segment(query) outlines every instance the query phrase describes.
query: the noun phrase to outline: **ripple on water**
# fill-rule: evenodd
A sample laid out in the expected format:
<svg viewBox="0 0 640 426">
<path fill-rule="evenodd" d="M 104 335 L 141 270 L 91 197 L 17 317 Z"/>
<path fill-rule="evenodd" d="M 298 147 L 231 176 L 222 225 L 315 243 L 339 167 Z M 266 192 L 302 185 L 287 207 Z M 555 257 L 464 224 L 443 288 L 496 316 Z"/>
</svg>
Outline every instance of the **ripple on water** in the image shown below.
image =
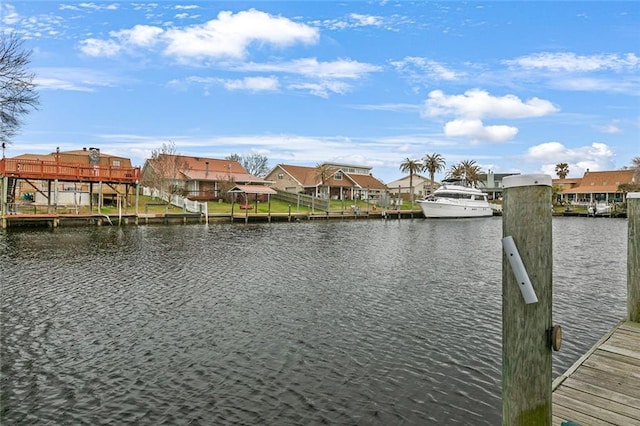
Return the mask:
<svg viewBox="0 0 640 426">
<path fill-rule="evenodd" d="M 501 417 L 501 220 L 490 218 L 483 220 L 433 221 L 418 220 L 282 223 L 267 224 L 37 230 L 0 233 L 2 385 L 3 399 L 2 423 L 137 424 L 443 424 L 497 424 Z M 562 352 L 554 355 L 554 374 L 563 371 L 624 314 L 625 221 L 554 220 L 554 320 L 566 326 Z M 606 235 L 607 251 L 594 242 L 594 235 Z"/>
</svg>

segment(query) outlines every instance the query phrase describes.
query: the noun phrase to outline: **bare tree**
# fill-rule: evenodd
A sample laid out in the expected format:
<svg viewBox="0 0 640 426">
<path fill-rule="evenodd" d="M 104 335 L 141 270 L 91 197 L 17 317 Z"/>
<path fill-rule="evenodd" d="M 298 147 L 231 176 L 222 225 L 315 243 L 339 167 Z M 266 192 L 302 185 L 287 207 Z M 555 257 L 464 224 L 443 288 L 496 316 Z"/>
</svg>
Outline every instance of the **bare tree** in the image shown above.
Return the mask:
<svg viewBox="0 0 640 426">
<path fill-rule="evenodd" d="M 330 187 L 325 184 L 333 175 L 336 171 L 336 168 L 326 163 L 316 164 L 315 175 L 315 180 L 320 183 L 323 190 L 326 186 L 326 193 L 328 199 L 330 196 Z"/>
<path fill-rule="evenodd" d="M 224 158 L 227 160 L 236 161 L 242 165 L 246 169 L 248 173 L 254 176 L 260 177 L 264 177 L 269 171 L 268 162 L 268 158 L 264 155 L 256 154 L 241 155 L 234 153 Z"/>
<path fill-rule="evenodd" d="M 145 170 L 143 170 L 142 183 L 145 186 L 157 188 L 161 191 L 172 195 L 177 194 L 181 194 L 185 191 L 184 180 L 180 178 L 181 172 L 188 170 L 188 163 L 182 156 L 177 153 L 175 142 L 171 141 L 163 144 L 158 148 L 153 150 L 150 158 L 145 166 Z"/>
<path fill-rule="evenodd" d="M 36 75 L 26 70 L 30 60 L 31 51 L 23 50 L 22 41 L 13 33 L 0 32 L 0 140 L 1 144 L 10 143 L 10 139 L 14 136 L 22 123 L 21 117 L 37 107 L 39 103 L 39 96 L 35 89 L 36 85 L 33 81 Z"/>
</svg>

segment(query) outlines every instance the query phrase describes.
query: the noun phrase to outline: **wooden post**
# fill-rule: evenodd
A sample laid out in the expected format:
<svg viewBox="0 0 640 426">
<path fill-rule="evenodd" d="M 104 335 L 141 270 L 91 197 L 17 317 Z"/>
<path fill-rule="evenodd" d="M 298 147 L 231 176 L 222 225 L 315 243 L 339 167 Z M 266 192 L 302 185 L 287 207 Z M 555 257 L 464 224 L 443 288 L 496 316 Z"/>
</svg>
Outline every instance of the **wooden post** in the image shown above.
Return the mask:
<svg viewBox="0 0 640 426">
<path fill-rule="evenodd" d="M 1 229 L 7 229 L 7 221 L 6 217 L 8 213 L 7 205 L 8 199 L 8 176 L 2 176 L 1 178 L 2 182 L 2 186 L 0 192 L 0 214 L 2 223 L 1 224 Z"/>
<path fill-rule="evenodd" d="M 135 224 L 138 225 L 139 219 L 139 202 L 140 186 L 138 181 L 136 181 L 135 192 Z"/>
<path fill-rule="evenodd" d="M 640 192 L 627 193 L 628 240 L 627 279 L 627 304 L 628 320 L 633 322 L 640 323 Z"/>
<path fill-rule="evenodd" d="M 503 237 L 512 236 L 539 302 L 526 304 L 507 256 L 503 250 L 502 273 L 503 354 L 502 365 L 502 389 L 503 411 L 502 424 L 511 426 L 526 425 L 552 425 L 552 364 L 548 333 L 552 326 L 552 191 L 551 176 L 536 174 L 532 175 L 517 175 L 504 178 L 503 227 Z"/>
</svg>

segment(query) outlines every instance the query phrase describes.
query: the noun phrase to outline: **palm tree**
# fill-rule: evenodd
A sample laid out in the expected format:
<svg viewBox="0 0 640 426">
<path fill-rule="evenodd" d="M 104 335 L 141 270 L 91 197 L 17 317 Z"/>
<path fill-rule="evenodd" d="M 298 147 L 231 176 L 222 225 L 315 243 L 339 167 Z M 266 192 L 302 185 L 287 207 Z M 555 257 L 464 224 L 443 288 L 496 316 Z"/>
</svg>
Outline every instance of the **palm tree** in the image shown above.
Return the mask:
<svg viewBox="0 0 640 426">
<path fill-rule="evenodd" d="M 565 179 L 566 177 L 569 173 L 569 167 L 567 163 L 562 162 L 555 165 L 555 171 L 557 175 L 560 179 Z"/>
<path fill-rule="evenodd" d="M 423 169 L 429 172 L 431 188 L 433 191 L 433 188 L 435 173 L 443 171 L 445 169 L 446 163 L 444 159 L 440 154 L 435 153 L 430 155 L 428 154 L 424 157 L 423 162 Z"/>
<path fill-rule="evenodd" d="M 409 172 L 410 184 L 410 198 L 411 208 L 413 208 L 413 175 L 422 170 L 423 167 L 421 162 L 417 160 L 413 160 L 407 157 L 400 165 L 400 171 L 405 173 Z"/>
<path fill-rule="evenodd" d="M 465 184 L 475 186 L 479 183 L 479 175 L 481 172 L 481 168 L 476 164 L 475 160 L 464 160 L 459 163 L 452 165 L 447 174 L 447 178 L 459 179 L 463 180 Z"/>
<path fill-rule="evenodd" d="M 446 178 L 451 179 L 463 179 L 464 175 L 464 169 L 460 163 L 456 164 L 455 164 L 450 167 L 448 172 L 447 173 Z"/>
<path fill-rule="evenodd" d="M 479 182 L 479 175 L 481 172 L 481 167 L 477 165 L 475 160 L 464 160 L 460 163 L 464 171 L 464 175 L 465 183 L 472 186 L 476 186 Z"/>
</svg>

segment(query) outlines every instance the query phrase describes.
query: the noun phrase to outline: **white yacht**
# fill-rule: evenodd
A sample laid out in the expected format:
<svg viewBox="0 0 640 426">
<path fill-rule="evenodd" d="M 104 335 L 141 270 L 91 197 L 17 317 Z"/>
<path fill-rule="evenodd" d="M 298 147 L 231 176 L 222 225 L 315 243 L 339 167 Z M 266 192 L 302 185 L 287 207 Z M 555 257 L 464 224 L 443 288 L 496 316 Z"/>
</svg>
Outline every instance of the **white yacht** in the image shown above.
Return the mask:
<svg viewBox="0 0 640 426">
<path fill-rule="evenodd" d="M 460 180 L 447 180 L 428 198 L 417 200 L 426 218 L 453 218 L 484 217 L 493 215 L 493 210 L 487 198 L 487 194 L 476 188 L 463 185 Z"/>
</svg>

